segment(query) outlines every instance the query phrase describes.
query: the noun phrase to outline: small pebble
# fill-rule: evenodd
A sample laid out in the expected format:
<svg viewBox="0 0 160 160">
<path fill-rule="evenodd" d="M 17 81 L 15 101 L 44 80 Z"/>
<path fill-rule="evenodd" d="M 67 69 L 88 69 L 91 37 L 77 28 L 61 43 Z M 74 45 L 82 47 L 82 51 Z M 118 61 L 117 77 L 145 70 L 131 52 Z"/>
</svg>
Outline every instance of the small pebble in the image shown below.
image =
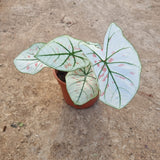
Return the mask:
<svg viewBox="0 0 160 160">
<path fill-rule="evenodd" d="M 3 128 L 3 132 L 5 132 L 7 128 L 7 126 L 4 126 Z"/>
<path fill-rule="evenodd" d="M 13 123 L 11 125 L 12 128 L 17 128 L 17 124 Z"/>
</svg>

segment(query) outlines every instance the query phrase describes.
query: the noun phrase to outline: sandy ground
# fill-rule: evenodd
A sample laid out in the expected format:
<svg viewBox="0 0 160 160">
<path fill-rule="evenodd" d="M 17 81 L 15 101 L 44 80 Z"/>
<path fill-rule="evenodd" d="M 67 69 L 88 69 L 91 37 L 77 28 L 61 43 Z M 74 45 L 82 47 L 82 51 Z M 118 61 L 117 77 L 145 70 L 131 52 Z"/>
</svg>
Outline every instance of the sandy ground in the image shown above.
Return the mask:
<svg viewBox="0 0 160 160">
<path fill-rule="evenodd" d="M 0 0 L 0 112 L 0 160 L 160 160 L 160 0 L 154 0 L 86 0 Z M 37 42 L 47 42 L 58 36 L 65 34 L 84 40 L 89 41 L 98 42 L 102 45 L 105 34 L 108 27 L 111 22 L 117 23 L 122 29 L 125 35 L 134 46 L 139 54 L 142 65 L 142 71 L 139 91 L 131 102 L 124 109 L 118 110 L 105 105 L 99 101 L 91 108 L 83 110 L 77 110 L 69 106 L 64 102 L 60 88 L 52 73 L 52 69 L 45 69 L 34 76 L 20 73 L 16 69 L 13 64 L 13 59 L 22 51 L 26 49 L 31 45 Z"/>
</svg>

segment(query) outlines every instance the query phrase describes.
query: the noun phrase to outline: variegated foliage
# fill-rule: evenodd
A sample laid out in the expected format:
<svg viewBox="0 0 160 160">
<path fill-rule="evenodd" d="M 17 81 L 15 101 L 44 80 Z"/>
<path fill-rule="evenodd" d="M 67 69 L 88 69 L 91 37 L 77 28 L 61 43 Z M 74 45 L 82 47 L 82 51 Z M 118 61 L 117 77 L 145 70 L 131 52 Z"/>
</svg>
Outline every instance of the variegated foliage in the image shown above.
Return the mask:
<svg viewBox="0 0 160 160">
<path fill-rule="evenodd" d="M 89 66 L 84 68 L 78 69 L 74 71 L 68 73 L 66 77 L 66 83 L 68 92 L 72 100 L 76 105 L 80 105 L 84 104 L 98 95 L 99 89 L 98 90 L 97 80 L 93 71 L 92 70 L 91 66 L 89 64 Z"/>
<path fill-rule="evenodd" d="M 88 60 L 79 47 L 78 43 L 79 45 L 80 40 L 75 39 L 69 36 L 63 36 L 56 38 L 47 44 L 39 51 L 35 57 L 48 66 L 54 68 L 58 70 L 69 72 L 70 71 L 76 70 L 76 69 L 85 67 L 89 65 L 89 61 Z"/>
<path fill-rule="evenodd" d="M 39 60 L 34 57 L 39 50 L 46 44 L 44 43 L 37 43 L 33 45 L 29 48 L 21 53 L 15 58 L 14 63 L 17 69 L 21 72 L 25 73 L 34 74 L 38 72 L 43 68 L 47 66 L 45 65 L 39 61 Z"/>
<path fill-rule="evenodd" d="M 79 44 L 81 49 L 88 58 L 92 64 L 96 75 L 98 79 L 98 83 L 101 91 L 100 100 L 107 104 L 111 106 L 119 109 L 123 107 L 129 103 L 136 93 L 139 86 L 139 82 L 141 69 L 141 65 L 137 53 L 133 47 L 126 39 L 123 35 L 121 30 L 118 26 L 113 23 L 112 23 L 109 28 L 106 34 L 104 41 L 104 46 L 103 50 L 100 49 L 94 46 L 83 42 Z"/>
</svg>

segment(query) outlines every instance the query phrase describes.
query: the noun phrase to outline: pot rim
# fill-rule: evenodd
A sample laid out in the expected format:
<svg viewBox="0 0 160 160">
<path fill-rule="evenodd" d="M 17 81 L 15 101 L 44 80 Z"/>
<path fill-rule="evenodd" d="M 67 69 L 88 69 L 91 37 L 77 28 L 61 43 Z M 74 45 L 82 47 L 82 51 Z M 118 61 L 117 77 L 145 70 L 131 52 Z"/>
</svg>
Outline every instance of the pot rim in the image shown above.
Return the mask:
<svg viewBox="0 0 160 160">
<path fill-rule="evenodd" d="M 57 74 L 59 70 L 53 69 L 53 73 L 55 77 L 58 81 L 64 85 L 66 85 L 66 83 L 60 79 L 57 75 Z"/>
</svg>

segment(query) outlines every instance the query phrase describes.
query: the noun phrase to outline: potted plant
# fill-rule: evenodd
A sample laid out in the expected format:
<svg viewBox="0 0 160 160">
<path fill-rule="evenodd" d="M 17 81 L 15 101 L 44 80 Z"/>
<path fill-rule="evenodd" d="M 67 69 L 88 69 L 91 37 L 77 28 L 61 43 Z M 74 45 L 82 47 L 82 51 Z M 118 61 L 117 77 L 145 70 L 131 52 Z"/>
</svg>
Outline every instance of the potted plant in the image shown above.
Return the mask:
<svg viewBox="0 0 160 160">
<path fill-rule="evenodd" d="M 112 23 L 109 27 L 105 37 L 103 50 L 98 43 L 86 42 L 73 38 L 69 36 L 61 36 L 56 38 L 47 44 L 43 43 L 37 43 L 33 45 L 28 49 L 22 52 L 19 56 L 15 58 L 14 63 L 18 70 L 24 73 L 34 74 L 38 72 L 45 67 L 50 67 L 55 69 L 54 72 L 55 77 L 62 78 L 57 82 L 65 81 L 62 85 L 66 85 L 65 92 L 69 94 L 69 98 L 65 98 L 67 103 L 77 108 L 86 108 L 93 104 L 97 100 L 98 96 L 100 100 L 106 104 L 119 109 L 127 105 L 136 93 L 139 86 L 139 81 L 141 69 L 141 65 L 137 53 L 131 44 L 127 41 L 123 35 L 121 30 L 116 24 Z M 91 104 L 88 102 L 91 101 Z"/>
</svg>

